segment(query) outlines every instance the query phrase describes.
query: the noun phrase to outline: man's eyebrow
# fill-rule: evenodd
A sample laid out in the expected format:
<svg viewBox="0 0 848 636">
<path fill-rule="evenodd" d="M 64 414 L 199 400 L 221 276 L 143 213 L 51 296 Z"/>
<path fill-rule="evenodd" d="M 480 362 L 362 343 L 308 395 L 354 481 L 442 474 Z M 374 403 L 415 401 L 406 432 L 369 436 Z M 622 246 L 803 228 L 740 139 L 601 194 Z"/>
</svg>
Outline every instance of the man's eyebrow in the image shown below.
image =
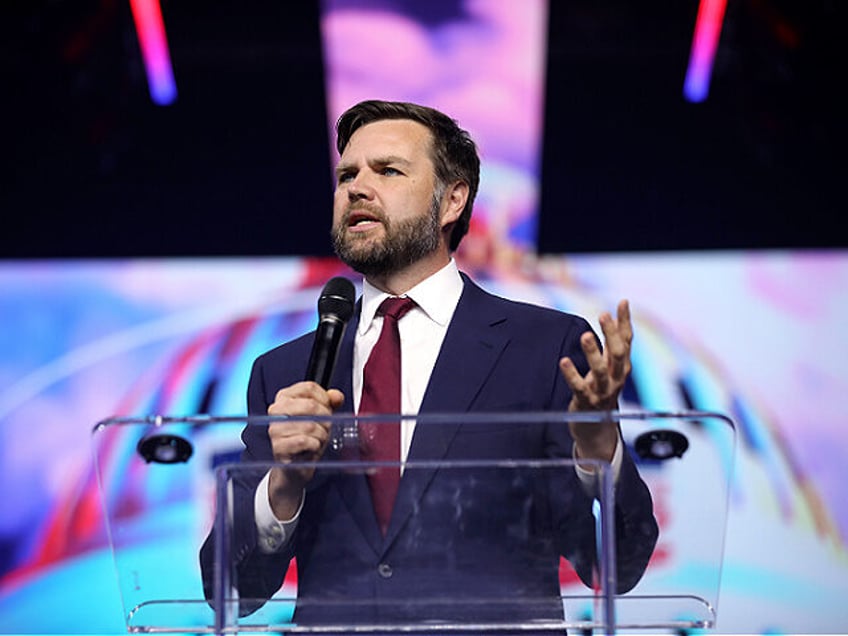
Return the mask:
<svg viewBox="0 0 848 636">
<path fill-rule="evenodd" d="M 411 162 L 407 159 L 403 157 L 394 155 L 391 155 L 383 157 L 376 157 L 369 162 L 373 165 L 379 165 L 383 166 L 391 164 L 398 164 L 409 165 Z"/>
<path fill-rule="evenodd" d="M 353 165 L 349 163 L 340 163 L 336 166 L 335 171 L 336 175 L 340 175 L 346 173 L 353 169 Z"/>
<path fill-rule="evenodd" d="M 400 156 L 392 155 L 388 155 L 383 157 L 376 157 L 369 160 L 369 164 L 373 166 L 386 166 L 392 164 L 401 164 L 407 166 L 411 164 L 410 160 Z M 335 171 L 336 175 L 344 174 L 356 169 L 355 164 L 347 162 L 341 162 L 336 166 Z"/>
</svg>

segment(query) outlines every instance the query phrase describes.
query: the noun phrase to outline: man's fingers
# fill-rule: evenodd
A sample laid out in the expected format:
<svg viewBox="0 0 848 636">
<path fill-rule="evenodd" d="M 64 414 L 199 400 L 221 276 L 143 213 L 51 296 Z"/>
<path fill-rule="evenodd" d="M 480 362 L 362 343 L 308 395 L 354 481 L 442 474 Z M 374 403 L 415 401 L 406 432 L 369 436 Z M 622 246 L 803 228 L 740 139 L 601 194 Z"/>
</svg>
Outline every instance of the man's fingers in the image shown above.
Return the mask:
<svg viewBox="0 0 848 636">
<path fill-rule="evenodd" d="M 618 328 L 622 338 L 628 347 L 632 343 L 633 335 L 633 331 L 629 304 L 628 300 L 624 299 L 619 302 L 617 309 Z"/>
<path fill-rule="evenodd" d="M 344 402 L 344 394 L 340 390 L 336 389 L 329 389 L 327 393 L 329 400 L 329 405 L 333 411 L 334 411 L 342 406 Z"/>
<path fill-rule="evenodd" d="M 303 381 L 281 389 L 276 393 L 274 402 L 269 409 L 269 414 L 303 415 L 312 414 L 331 414 L 338 397 L 342 395 L 338 390 L 326 390 L 316 383 Z"/>
<path fill-rule="evenodd" d="M 589 366 L 589 372 L 583 377 L 569 357 L 562 358 L 559 365 L 563 376 L 573 393 L 573 401 L 568 407 L 572 410 L 595 410 L 616 408 L 619 393 L 631 369 L 630 350 L 633 334 L 628 300 L 622 300 L 618 305 L 615 319 L 606 311 L 599 318 L 605 344 L 603 352 L 599 346 L 596 338 L 592 332 L 583 333 L 580 338 L 580 344 Z"/>
<path fill-rule="evenodd" d="M 329 438 L 329 428 L 325 422 L 313 421 L 290 420 L 288 421 L 272 422 L 269 426 L 269 435 L 273 438 L 279 438 L 312 437 L 324 441 Z"/>
<path fill-rule="evenodd" d="M 572 391 L 573 398 L 569 408 L 572 410 L 597 410 L 599 404 L 597 391 L 592 386 L 592 372 L 590 371 L 585 377 L 581 376 L 578 370 L 570 358 L 566 357 L 561 359 L 559 365 L 563 376 Z"/>
<path fill-rule="evenodd" d="M 299 416 L 314 415 L 320 416 L 332 414 L 332 409 L 329 407 L 316 402 L 310 398 L 286 398 L 281 400 L 277 400 L 268 407 L 268 414 L 271 415 Z"/>
<path fill-rule="evenodd" d="M 581 345 L 590 368 L 590 374 L 588 374 L 586 379 L 590 381 L 588 388 L 602 394 L 606 392 L 609 382 L 609 372 L 606 360 L 601 350 L 593 333 L 587 332 L 581 336 Z"/>
<path fill-rule="evenodd" d="M 630 344 L 632 340 L 632 327 L 630 319 L 629 306 L 628 301 L 624 300 L 618 304 L 617 320 L 613 320 L 609 313 L 601 314 L 600 321 L 605 340 L 606 369 L 613 383 L 622 383 L 630 370 Z"/>
<path fill-rule="evenodd" d="M 330 416 L 344 404 L 344 396 L 342 392 L 336 389 L 325 390 L 319 385 L 313 382 L 300 382 L 278 391 L 273 402 L 267 409 L 268 415 L 283 415 L 292 417 L 305 416 Z M 330 422 L 319 422 L 325 429 L 330 429 Z"/>
<path fill-rule="evenodd" d="M 317 422 L 311 422 L 289 421 L 285 422 L 272 423 L 269 427 L 269 437 L 271 441 L 274 457 L 279 461 L 290 461 L 294 459 L 309 459 L 314 456 L 320 456 L 329 440 L 329 431 L 325 423 Z"/>
<path fill-rule="evenodd" d="M 580 342 L 590 368 L 594 369 L 595 367 L 603 362 L 603 356 L 602 354 L 596 338 L 592 332 L 587 331 L 581 335 Z"/>
<path fill-rule="evenodd" d="M 299 455 L 320 453 L 323 447 L 323 441 L 317 437 L 306 435 L 291 435 L 280 437 L 272 438 L 272 446 L 275 457 L 286 460 L 289 460 Z"/>
<path fill-rule="evenodd" d="M 576 392 L 584 380 L 569 357 L 565 357 L 560 360 L 559 366 L 563 376 L 572 391 Z"/>
</svg>

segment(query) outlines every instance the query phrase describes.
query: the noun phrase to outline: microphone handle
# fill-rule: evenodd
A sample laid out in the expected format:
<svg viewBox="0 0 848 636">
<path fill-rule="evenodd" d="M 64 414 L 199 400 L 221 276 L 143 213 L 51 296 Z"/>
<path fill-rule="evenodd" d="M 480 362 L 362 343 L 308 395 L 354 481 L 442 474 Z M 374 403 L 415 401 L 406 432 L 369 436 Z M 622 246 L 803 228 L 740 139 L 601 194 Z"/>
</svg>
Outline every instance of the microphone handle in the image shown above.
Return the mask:
<svg viewBox="0 0 848 636">
<path fill-rule="evenodd" d="M 330 315 L 321 317 L 318 325 L 305 379 L 315 381 L 325 389 L 329 388 L 340 346 L 346 326 L 345 322 L 334 316 Z"/>
</svg>

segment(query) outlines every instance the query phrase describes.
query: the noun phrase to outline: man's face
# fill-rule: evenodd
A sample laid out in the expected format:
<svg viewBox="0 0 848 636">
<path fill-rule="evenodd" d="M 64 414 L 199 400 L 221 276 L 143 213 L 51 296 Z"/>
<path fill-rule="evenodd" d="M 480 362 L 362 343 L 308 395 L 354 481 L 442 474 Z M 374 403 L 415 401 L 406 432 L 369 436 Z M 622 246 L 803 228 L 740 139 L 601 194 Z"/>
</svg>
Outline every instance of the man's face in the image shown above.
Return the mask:
<svg viewBox="0 0 848 636">
<path fill-rule="evenodd" d="M 381 120 L 363 126 L 355 131 L 343 152 L 336 171 L 337 183 L 335 192 L 332 236 L 336 253 L 348 265 L 367 276 L 382 276 L 396 272 L 435 252 L 439 248 L 441 237 L 440 208 L 442 189 L 436 187 L 434 167 L 429 154 L 431 139 L 429 129 L 412 120 Z"/>
</svg>

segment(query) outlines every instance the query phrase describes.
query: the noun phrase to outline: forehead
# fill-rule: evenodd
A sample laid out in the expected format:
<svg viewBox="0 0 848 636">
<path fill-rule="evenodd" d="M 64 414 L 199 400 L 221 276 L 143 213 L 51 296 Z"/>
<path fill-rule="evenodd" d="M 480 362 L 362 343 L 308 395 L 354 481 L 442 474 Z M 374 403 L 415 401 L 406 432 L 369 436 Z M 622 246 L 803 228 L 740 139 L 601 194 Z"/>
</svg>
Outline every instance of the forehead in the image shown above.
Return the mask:
<svg viewBox="0 0 848 636">
<path fill-rule="evenodd" d="M 349 141 L 342 154 L 342 160 L 348 160 L 361 155 L 366 159 L 384 156 L 400 156 L 413 161 L 419 159 L 429 159 L 429 153 L 431 142 L 431 133 L 427 127 L 416 121 L 404 119 L 392 119 L 372 122 L 364 125 L 356 130 L 351 136 Z"/>
</svg>

